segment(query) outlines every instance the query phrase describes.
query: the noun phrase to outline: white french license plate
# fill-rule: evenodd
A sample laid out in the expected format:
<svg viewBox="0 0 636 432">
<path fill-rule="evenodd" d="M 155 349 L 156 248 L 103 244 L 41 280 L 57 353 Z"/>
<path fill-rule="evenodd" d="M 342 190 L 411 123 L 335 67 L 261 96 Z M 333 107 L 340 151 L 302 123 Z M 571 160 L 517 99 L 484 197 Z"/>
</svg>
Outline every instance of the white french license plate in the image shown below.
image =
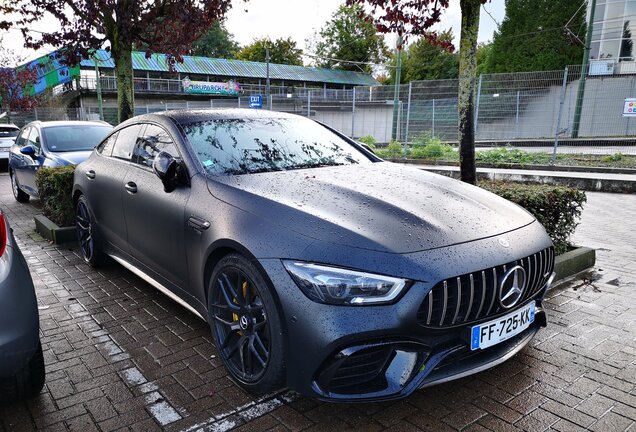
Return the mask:
<svg viewBox="0 0 636 432">
<path fill-rule="evenodd" d="M 533 301 L 520 309 L 514 311 L 497 319 L 471 327 L 471 350 L 482 349 L 492 346 L 508 339 L 520 333 L 529 327 L 534 320 L 535 316 L 535 302 Z"/>
</svg>

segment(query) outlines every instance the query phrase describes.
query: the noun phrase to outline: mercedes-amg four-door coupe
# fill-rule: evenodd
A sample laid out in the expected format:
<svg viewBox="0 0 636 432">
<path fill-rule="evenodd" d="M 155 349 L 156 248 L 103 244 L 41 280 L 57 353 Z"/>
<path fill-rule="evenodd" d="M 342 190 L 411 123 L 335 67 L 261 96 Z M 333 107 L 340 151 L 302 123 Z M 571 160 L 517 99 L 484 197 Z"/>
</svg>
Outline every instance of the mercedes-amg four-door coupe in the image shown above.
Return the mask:
<svg viewBox="0 0 636 432">
<path fill-rule="evenodd" d="M 300 116 L 266 111 L 234 109 L 166 112 L 136 117 L 118 126 L 75 171 L 74 193 L 79 241 L 84 260 L 97 266 L 108 255 L 208 322 L 218 351 L 233 380 L 257 394 L 286 386 L 305 395 L 329 401 L 367 401 L 400 398 L 426 386 L 462 377 L 502 363 L 523 348 L 547 321 L 542 299 L 552 280 L 554 260 L 552 244 L 543 227 L 525 210 L 480 188 L 414 168 L 383 161 L 356 142 L 323 125 Z"/>
</svg>

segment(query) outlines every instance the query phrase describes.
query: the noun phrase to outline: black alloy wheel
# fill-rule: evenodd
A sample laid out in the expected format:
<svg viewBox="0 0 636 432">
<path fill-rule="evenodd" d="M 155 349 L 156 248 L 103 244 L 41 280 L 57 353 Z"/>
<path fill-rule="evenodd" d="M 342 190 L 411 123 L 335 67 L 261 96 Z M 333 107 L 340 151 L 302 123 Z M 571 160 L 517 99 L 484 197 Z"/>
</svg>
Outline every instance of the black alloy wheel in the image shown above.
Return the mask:
<svg viewBox="0 0 636 432">
<path fill-rule="evenodd" d="M 78 240 L 84 261 L 94 267 L 103 261 L 103 255 L 95 227 L 94 220 L 90 211 L 86 200 L 84 196 L 80 196 L 76 205 L 76 228 Z"/>
<path fill-rule="evenodd" d="M 282 341 L 281 326 L 271 294 L 259 273 L 249 261 L 239 255 L 229 255 L 218 264 L 210 281 L 208 302 L 211 328 L 221 359 L 234 379 L 249 390 L 259 393 L 274 390 L 280 384 L 284 363 L 282 359 Z"/>
</svg>

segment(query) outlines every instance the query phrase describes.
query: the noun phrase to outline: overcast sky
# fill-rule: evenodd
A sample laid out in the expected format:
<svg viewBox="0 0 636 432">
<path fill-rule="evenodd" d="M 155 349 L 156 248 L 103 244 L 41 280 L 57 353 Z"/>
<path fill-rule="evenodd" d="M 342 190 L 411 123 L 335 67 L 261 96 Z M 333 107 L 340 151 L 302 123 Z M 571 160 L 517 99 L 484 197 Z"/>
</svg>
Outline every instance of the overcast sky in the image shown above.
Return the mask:
<svg viewBox="0 0 636 432">
<path fill-rule="evenodd" d="M 302 49 L 306 49 L 305 41 L 327 22 L 343 0 L 251 0 L 247 3 L 235 0 L 234 7 L 227 16 L 227 28 L 241 45 L 249 44 L 253 39 L 268 36 L 273 39 L 292 37 Z M 497 26 L 495 20 L 500 23 L 505 13 L 504 0 L 493 0 L 484 6 L 491 16 L 482 8 L 480 21 L 479 42 L 490 40 Z M 19 32 L 11 31 L 4 34 L 2 44 L 25 56 L 30 60 L 53 50 L 52 46 L 35 52 L 23 48 L 23 41 Z M 459 39 L 461 16 L 458 0 L 452 0 L 449 8 L 443 15 L 438 29 L 453 28 L 457 47 Z M 33 27 L 41 31 L 49 31 L 56 28 L 56 20 L 49 17 Z M 394 49 L 395 41 L 393 37 L 387 36 L 387 44 Z"/>
</svg>

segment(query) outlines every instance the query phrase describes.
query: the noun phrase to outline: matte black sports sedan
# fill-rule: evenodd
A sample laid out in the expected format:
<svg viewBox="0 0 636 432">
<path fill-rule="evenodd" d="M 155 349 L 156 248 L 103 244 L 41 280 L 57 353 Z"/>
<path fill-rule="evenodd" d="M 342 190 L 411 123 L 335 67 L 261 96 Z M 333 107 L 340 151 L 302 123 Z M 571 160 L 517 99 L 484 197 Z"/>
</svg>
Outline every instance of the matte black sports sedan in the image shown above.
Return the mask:
<svg viewBox="0 0 636 432">
<path fill-rule="evenodd" d="M 500 364 L 523 348 L 547 321 L 541 301 L 552 280 L 554 259 L 551 241 L 541 225 L 525 210 L 477 187 L 420 170 L 382 161 L 357 143 L 319 123 L 294 115 L 255 110 L 209 110 L 201 111 L 175 111 L 137 117 L 118 126 L 76 170 L 73 197 L 76 203 L 78 236 L 85 261 L 95 265 L 108 255 L 208 322 L 220 356 L 235 382 L 258 394 L 285 386 L 318 399 L 351 401 L 393 399 L 406 396 L 419 388 L 461 377 Z"/>
</svg>

